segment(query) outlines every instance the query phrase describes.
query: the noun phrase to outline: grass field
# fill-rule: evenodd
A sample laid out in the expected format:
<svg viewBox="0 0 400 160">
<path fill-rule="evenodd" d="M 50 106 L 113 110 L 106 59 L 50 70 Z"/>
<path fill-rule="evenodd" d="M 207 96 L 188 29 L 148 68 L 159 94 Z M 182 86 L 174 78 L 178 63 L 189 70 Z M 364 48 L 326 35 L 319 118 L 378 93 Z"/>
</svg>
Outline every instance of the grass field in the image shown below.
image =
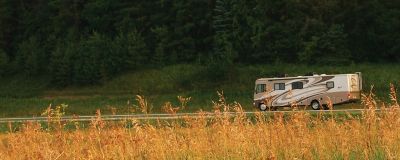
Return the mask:
<svg viewBox="0 0 400 160">
<path fill-rule="evenodd" d="M 154 112 L 161 112 L 161 107 L 165 102 L 169 101 L 173 103 L 177 103 L 177 96 L 193 97 L 188 107 L 189 112 L 200 110 L 212 110 L 212 105 L 211 100 L 216 100 L 217 96 L 216 91 L 224 91 L 228 101 L 236 101 L 242 104 L 243 108 L 247 110 L 251 110 L 253 88 L 255 79 L 262 77 L 270 77 L 280 73 L 286 73 L 292 76 L 303 75 L 309 72 L 313 72 L 330 74 L 339 73 L 352 73 L 358 71 L 363 72 L 364 91 L 368 91 L 371 85 L 374 85 L 374 92 L 384 101 L 388 100 L 387 92 L 389 89 L 389 82 L 399 86 L 400 74 L 400 65 L 394 64 L 364 64 L 344 66 L 310 66 L 294 64 L 254 65 L 248 66 L 238 65 L 234 69 L 230 70 L 228 75 L 223 78 L 218 77 L 218 73 L 209 72 L 205 67 L 197 65 L 188 65 L 182 64 L 156 69 L 149 69 L 133 72 L 126 73 L 105 81 L 101 84 L 89 86 L 71 86 L 64 88 L 55 88 L 50 85 L 49 77 L 38 76 L 32 77 L 21 75 L 17 75 L 10 77 L 0 78 L 0 117 L 31 116 L 38 116 L 49 105 L 69 104 L 67 114 L 90 115 L 94 114 L 97 109 L 101 109 L 104 114 L 110 113 L 112 108 L 116 108 L 118 112 L 122 114 L 129 111 L 129 107 L 135 103 L 135 95 L 141 95 L 145 96 L 152 107 Z"/>
<path fill-rule="evenodd" d="M 89 123 L 87 128 L 81 128 L 82 124 L 74 121 L 66 123 L 57 120 L 58 114 L 50 114 L 52 118 L 45 125 L 38 123 L 24 123 L 20 129 L 14 131 L 14 126 L 9 125 L 10 129 L 7 134 L 0 134 L 0 158 L 5 159 L 370 159 L 379 160 L 400 158 L 400 107 L 397 101 L 394 89 L 392 89 L 389 104 L 384 105 L 377 103 L 372 95 L 367 95 L 362 98 L 362 106 L 368 109 L 359 116 L 353 116 L 349 113 L 344 116 L 339 116 L 335 114 L 319 114 L 313 116 L 306 112 L 298 112 L 285 115 L 281 113 L 273 113 L 273 116 L 265 116 L 260 112 L 256 113 L 255 117 L 246 117 L 241 106 L 236 103 L 228 103 L 221 98 L 212 106 L 217 116 L 213 118 L 199 117 L 194 119 L 184 118 L 177 120 L 142 121 L 135 119 L 129 119 L 111 122 L 103 121 L 100 116 Z M 224 111 L 236 111 L 239 115 L 233 118 L 226 115 Z M 374 108 L 386 108 L 380 112 L 375 112 Z M 140 109 L 147 108 L 140 104 Z"/>
</svg>

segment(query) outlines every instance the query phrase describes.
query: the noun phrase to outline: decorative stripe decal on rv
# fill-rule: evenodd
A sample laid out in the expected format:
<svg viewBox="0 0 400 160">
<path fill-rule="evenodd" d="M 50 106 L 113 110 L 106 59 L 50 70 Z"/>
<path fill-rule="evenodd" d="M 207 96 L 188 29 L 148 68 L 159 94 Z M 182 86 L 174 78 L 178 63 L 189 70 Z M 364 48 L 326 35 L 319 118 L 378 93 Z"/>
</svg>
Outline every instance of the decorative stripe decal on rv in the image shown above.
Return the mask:
<svg viewBox="0 0 400 160">
<path fill-rule="evenodd" d="M 326 81 L 334 78 L 334 76 L 322 76 L 322 79 L 316 83 L 325 82 Z"/>
<path fill-rule="evenodd" d="M 309 80 L 311 81 L 305 80 L 299 80 L 299 79 L 287 82 L 284 86 L 288 86 L 294 82 L 296 82 L 301 81 L 306 83 L 302 85 L 304 86 L 304 88 L 300 90 L 293 90 L 285 91 L 281 94 L 275 95 L 272 98 L 272 105 L 277 106 L 282 106 L 287 105 L 291 103 L 293 103 L 294 102 L 289 100 L 295 98 L 295 103 L 297 103 L 303 101 L 308 98 L 312 98 L 311 97 L 320 95 L 327 92 L 327 91 L 331 89 L 326 88 L 326 84 L 322 83 L 323 82 L 327 81 L 334 78 L 334 76 L 324 76 L 322 77 L 316 77 Z M 292 95 L 296 95 L 293 98 Z M 307 89 L 312 89 L 310 90 Z"/>
</svg>

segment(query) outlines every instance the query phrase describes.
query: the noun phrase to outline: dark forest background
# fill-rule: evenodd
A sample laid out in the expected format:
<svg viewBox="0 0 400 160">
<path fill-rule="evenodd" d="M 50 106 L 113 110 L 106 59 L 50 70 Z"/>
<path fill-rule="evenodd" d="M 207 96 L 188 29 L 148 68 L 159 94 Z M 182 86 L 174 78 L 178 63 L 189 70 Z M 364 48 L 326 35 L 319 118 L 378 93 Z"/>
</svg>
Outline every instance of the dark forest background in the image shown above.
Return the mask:
<svg viewBox="0 0 400 160">
<path fill-rule="evenodd" d="M 126 0 L 0 0 L 0 76 L 8 76 L 16 74 L 25 74 L 33 76 L 44 75 L 50 76 L 54 85 L 61 86 L 83 84 L 93 84 L 112 77 L 119 73 L 151 67 L 151 68 L 174 64 L 191 63 L 206 65 L 217 74 L 222 73 L 236 64 L 258 64 L 299 63 L 313 65 L 345 65 L 351 63 L 400 63 L 400 1 L 396 0 L 257 0 L 250 1 L 240 0 L 151 0 L 136 1 Z"/>
</svg>

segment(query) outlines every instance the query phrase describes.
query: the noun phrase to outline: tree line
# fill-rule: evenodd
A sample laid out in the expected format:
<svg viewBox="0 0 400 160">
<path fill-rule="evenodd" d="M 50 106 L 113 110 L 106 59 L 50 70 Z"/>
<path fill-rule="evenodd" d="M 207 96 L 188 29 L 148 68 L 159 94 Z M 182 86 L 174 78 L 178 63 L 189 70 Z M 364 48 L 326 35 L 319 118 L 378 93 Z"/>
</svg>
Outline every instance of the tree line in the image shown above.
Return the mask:
<svg viewBox="0 0 400 160">
<path fill-rule="evenodd" d="M 93 84 L 125 71 L 181 63 L 191 63 L 206 64 L 215 68 L 229 67 L 236 63 L 249 64 L 294 63 L 305 63 L 313 65 L 360 63 L 365 62 L 393 63 L 400 62 L 400 1 L 386 0 L 257 0 L 250 1 L 238 0 L 148 0 L 144 1 L 112 0 L 0 0 L 0 75 L 4 76 L 22 73 L 32 75 L 48 75 L 52 77 L 54 84 L 62 86 L 73 84 Z"/>
</svg>

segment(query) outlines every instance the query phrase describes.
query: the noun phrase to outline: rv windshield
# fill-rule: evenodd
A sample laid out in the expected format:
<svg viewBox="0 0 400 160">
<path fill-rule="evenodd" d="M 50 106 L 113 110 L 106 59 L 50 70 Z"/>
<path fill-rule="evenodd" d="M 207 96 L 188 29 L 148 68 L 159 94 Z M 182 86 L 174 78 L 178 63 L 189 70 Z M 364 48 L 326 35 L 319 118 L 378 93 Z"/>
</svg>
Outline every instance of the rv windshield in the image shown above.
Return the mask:
<svg viewBox="0 0 400 160">
<path fill-rule="evenodd" d="M 256 94 L 258 93 L 261 93 L 266 91 L 266 84 L 257 84 L 256 87 L 256 92 L 255 90 Z"/>
</svg>

